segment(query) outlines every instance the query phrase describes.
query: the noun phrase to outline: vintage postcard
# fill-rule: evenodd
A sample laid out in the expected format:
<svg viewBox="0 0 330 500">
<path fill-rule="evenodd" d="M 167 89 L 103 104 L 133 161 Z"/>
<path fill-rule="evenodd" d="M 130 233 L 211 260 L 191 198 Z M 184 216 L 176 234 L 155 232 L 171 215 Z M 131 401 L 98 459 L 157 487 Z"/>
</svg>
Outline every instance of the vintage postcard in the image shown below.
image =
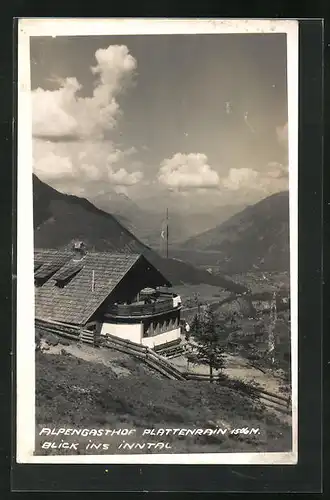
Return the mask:
<svg viewBox="0 0 330 500">
<path fill-rule="evenodd" d="M 297 392 L 298 364 L 297 290 L 298 146 L 298 22 L 291 20 L 61 19 L 19 19 L 18 31 L 17 302 L 17 463 L 296 464 L 298 459 Z"/>
</svg>

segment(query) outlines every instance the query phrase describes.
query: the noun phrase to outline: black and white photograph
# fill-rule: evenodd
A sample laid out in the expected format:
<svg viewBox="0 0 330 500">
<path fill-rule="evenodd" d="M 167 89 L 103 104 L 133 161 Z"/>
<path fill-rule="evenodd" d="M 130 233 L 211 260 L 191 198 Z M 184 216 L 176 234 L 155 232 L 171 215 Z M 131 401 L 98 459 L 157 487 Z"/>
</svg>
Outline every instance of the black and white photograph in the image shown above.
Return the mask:
<svg viewBox="0 0 330 500">
<path fill-rule="evenodd" d="M 18 73 L 18 117 L 17 346 L 17 461 L 23 463 L 145 463 L 297 464 L 297 397 L 298 357 L 297 295 L 298 85 L 298 22 L 281 20 L 41 19 L 19 20 Z"/>
</svg>

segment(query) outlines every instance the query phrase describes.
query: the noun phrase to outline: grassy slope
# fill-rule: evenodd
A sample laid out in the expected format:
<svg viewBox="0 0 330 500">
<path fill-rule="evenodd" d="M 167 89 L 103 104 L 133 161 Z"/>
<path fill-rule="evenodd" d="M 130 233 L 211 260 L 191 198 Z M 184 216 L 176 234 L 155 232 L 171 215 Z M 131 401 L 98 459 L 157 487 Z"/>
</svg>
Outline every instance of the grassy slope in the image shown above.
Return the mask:
<svg viewBox="0 0 330 500">
<path fill-rule="evenodd" d="M 57 427 L 117 428 L 122 427 L 137 429 L 137 433 L 144 427 L 185 428 L 201 427 L 205 429 L 213 425 L 236 427 L 260 427 L 260 436 L 231 436 L 173 437 L 168 439 L 172 444 L 172 452 L 180 453 L 195 452 L 244 451 L 288 451 L 290 447 L 291 429 L 266 412 L 260 406 L 241 394 L 216 384 L 187 381 L 181 382 L 164 379 L 152 373 L 127 355 L 120 355 L 113 363 L 125 369 L 126 375 L 118 375 L 104 364 L 86 361 L 70 355 L 46 354 L 38 352 L 36 358 L 36 418 L 38 426 Z M 165 438 L 153 438 L 161 441 Z"/>
</svg>

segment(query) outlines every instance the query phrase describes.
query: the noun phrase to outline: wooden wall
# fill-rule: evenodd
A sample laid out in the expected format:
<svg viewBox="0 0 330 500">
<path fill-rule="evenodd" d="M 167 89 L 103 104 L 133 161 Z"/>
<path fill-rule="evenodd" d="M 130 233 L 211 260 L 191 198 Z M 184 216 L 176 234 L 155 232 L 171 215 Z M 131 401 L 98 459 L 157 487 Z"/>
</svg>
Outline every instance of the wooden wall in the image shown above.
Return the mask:
<svg viewBox="0 0 330 500">
<path fill-rule="evenodd" d="M 111 294 L 111 296 L 103 303 L 102 310 L 106 312 L 108 305 L 117 302 L 133 301 L 137 295 L 143 288 L 149 287 L 166 286 L 165 278 L 153 267 L 149 265 L 145 259 L 141 259 L 135 264 Z"/>
</svg>

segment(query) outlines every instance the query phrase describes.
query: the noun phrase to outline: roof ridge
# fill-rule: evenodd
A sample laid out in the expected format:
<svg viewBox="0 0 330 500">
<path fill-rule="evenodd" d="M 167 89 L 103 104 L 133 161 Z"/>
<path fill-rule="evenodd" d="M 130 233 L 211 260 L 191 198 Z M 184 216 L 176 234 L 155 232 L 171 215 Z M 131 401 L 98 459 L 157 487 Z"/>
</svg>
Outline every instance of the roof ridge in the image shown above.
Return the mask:
<svg viewBox="0 0 330 500">
<path fill-rule="evenodd" d="M 96 251 L 87 249 L 85 252 L 85 255 L 99 255 L 106 256 L 104 255 L 123 257 L 141 257 L 143 254 L 140 252 L 120 252 L 116 251 L 116 252 L 110 250 L 102 251 Z M 41 252 L 53 252 L 65 254 L 70 254 L 74 255 L 74 251 L 68 248 L 60 248 L 62 249 L 54 248 L 45 248 L 38 247 L 34 248 L 34 253 Z"/>
</svg>

